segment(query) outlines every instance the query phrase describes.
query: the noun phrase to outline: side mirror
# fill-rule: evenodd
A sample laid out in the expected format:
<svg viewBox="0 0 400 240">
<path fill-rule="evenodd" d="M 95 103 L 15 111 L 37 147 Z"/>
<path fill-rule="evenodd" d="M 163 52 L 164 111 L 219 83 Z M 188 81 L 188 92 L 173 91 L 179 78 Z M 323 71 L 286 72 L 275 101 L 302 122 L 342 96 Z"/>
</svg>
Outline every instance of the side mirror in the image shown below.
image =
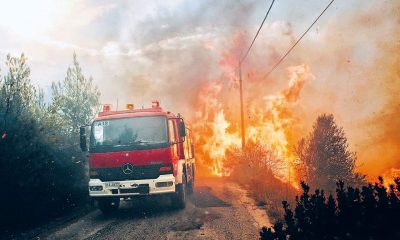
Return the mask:
<svg viewBox="0 0 400 240">
<path fill-rule="evenodd" d="M 87 147 L 87 140 L 85 131 L 86 131 L 85 127 L 80 127 L 80 147 L 83 152 L 86 152 L 88 150 Z"/>
<path fill-rule="evenodd" d="M 182 138 L 186 136 L 186 130 L 185 125 L 182 119 L 179 123 L 179 134 Z"/>
</svg>

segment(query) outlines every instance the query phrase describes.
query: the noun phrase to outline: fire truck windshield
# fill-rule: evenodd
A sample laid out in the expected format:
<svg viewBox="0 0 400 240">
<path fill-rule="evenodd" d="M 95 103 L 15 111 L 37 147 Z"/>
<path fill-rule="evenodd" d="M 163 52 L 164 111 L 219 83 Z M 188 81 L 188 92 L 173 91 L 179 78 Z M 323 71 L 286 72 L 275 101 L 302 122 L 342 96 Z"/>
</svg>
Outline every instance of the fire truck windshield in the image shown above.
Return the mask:
<svg viewBox="0 0 400 240">
<path fill-rule="evenodd" d="M 117 151 L 141 149 L 158 148 L 168 144 L 167 123 L 166 118 L 162 116 L 150 116 L 148 117 L 138 117 L 114 119 L 95 121 L 92 126 L 90 146 L 91 152 L 102 152 Z"/>
</svg>

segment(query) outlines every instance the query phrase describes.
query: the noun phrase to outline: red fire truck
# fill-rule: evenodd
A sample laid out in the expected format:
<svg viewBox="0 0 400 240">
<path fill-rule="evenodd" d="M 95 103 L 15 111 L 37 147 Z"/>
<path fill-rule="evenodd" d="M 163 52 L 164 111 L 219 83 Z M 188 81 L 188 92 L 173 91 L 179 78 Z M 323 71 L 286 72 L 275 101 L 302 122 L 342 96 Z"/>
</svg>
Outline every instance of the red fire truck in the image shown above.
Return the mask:
<svg viewBox="0 0 400 240">
<path fill-rule="evenodd" d="M 158 101 L 154 101 L 151 108 L 139 109 L 134 109 L 133 104 L 127 104 L 127 109 L 119 111 L 113 111 L 110 105 L 104 105 L 103 110 L 93 122 L 91 126 L 89 148 L 87 144 L 85 127 L 80 127 L 80 144 L 82 151 L 89 151 L 89 193 L 91 197 L 98 201 L 99 208 L 105 213 L 109 213 L 118 209 L 121 199 L 130 199 L 137 196 L 148 195 L 168 194 L 173 205 L 178 208 L 184 208 L 186 204 L 186 194 L 194 191 L 195 167 L 194 150 L 191 130 L 186 127 L 182 117 L 167 111 L 163 111 Z"/>
</svg>

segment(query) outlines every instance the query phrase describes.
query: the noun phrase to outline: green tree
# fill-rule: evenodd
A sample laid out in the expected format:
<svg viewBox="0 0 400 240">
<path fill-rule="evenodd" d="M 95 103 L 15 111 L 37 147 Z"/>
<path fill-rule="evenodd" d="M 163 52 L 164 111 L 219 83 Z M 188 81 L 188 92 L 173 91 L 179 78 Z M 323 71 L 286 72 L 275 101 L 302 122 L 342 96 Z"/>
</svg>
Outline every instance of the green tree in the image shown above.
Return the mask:
<svg viewBox="0 0 400 240">
<path fill-rule="evenodd" d="M 335 188 L 335 183 L 340 180 L 342 180 L 349 184 L 353 184 L 359 181 L 362 181 L 363 177 L 355 172 L 356 153 L 349 150 L 349 146 L 343 128 L 336 125 L 333 114 L 324 114 L 319 116 L 313 126 L 313 130 L 309 135 L 309 136 L 300 140 L 296 148 L 296 152 L 299 158 L 301 172 L 303 180 L 315 188 L 322 188 L 328 191 L 333 191 Z"/>
<path fill-rule="evenodd" d="M 52 92 L 53 102 L 51 107 L 53 112 L 58 112 L 61 116 L 68 124 L 68 128 L 65 129 L 68 133 L 77 134 L 80 126 L 88 124 L 94 117 L 98 109 L 100 93 L 96 86 L 93 84 L 93 80 L 91 77 L 87 78 L 83 75 L 82 70 L 77 59 L 76 52 L 73 55 L 73 65 L 69 67 L 68 66 L 67 75 L 63 81 L 55 82 L 52 83 Z"/>
<path fill-rule="evenodd" d="M 6 65 L 9 70 L 0 81 L 0 107 L 1 131 L 2 137 L 0 141 L 0 150 L 1 154 L 0 163 L 0 181 L 11 183 L 6 185 L 3 190 L 9 194 L 4 194 L 0 200 L 0 211 L 2 215 L 0 219 L 0 223 L 7 223 L 19 220 L 26 214 L 32 216 L 36 214 L 34 210 L 29 208 L 38 206 L 46 203 L 41 195 L 48 197 L 44 189 L 46 185 L 50 185 L 45 170 L 49 169 L 48 163 L 51 162 L 50 152 L 47 145 L 42 142 L 42 128 L 35 113 L 38 108 L 36 103 L 41 101 L 41 94 L 33 86 L 30 82 L 30 69 L 27 65 L 27 59 L 22 53 L 20 57 L 14 57 L 7 55 Z M 37 204 L 31 204 L 35 198 Z M 38 196 L 39 191 L 41 196 Z"/>
<path fill-rule="evenodd" d="M 22 53 L 20 57 L 12 57 L 9 55 L 7 55 L 6 65 L 9 69 L 8 73 L 0 80 L 1 94 L 0 92 L 1 99 L 0 108 L 3 120 L 3 131 L 6 132 L 12 122 L 24 116 L 24 114 L 32 110 L 33 105 L 32 104 L 35 98 L 35 89 L 30 83 L 29 74 L 30 76 L 30 68 L 26 64 L 26 57 Z"/>
<path fill-rule="evenodd" d="M 6 64 L 7 72 L 0 79 L 0 163 L 0 182 L 6 183 L 3 187 L 4 194 L 0 198 L 0 231 L 6 226 L 22 227 L 61 213 L 69 209 L 87 197 L 87 179 L 84 161 L 79 161 L 85 157 L 75 146 L 77 141 L 70 135 L 59 131 L 69 126 L 59 111 L 53 111 L 54 104 L 50 104 L 51 108 L 44 101 L 44 92 L 35 88 L 30 81 L 30 69 L 27 64 L 27 59 L 23 54 L 18 57 L 7 56 Z"/>
</svg>

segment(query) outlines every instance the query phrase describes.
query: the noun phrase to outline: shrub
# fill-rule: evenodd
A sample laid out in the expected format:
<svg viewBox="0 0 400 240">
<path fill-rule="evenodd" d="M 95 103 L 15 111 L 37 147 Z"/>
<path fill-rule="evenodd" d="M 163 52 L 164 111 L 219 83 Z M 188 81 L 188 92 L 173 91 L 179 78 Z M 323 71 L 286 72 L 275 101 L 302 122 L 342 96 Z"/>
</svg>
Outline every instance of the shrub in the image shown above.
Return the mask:
<svg viewBox="0 0 400 240">
<path fill-rule="evenodd" d="M 400 239 L 400 230 L 398 227 L 398 221 L 400 214 L 400 178 L 395 179 L 395 185 L 391 185 L 389 190 L 384 186 L 382 178 L 379 178 L 379 182 L 374 184 L 369 184 L 361 188 L 345 187 L 343 181 L 337 182 L 336 195 L 335 199 L 331 194 L 327 198 L 322 190 L 316 190 L 313 194 L 309 194 L 309 186 L 302 182 L 303 192 L 301 196 L 296 198 L 296 206 L 293 212 L 287 202 L 283 201 L 283 207 L 285 214 L 284 223 L 278 222 L 271 228 L 263 227 L 260 233 L 261 239 L 269 240 L 294 239 L 292 240 L 315 239 L 368 239 L 372 240 L 389 239 Z"/>
</svg>

